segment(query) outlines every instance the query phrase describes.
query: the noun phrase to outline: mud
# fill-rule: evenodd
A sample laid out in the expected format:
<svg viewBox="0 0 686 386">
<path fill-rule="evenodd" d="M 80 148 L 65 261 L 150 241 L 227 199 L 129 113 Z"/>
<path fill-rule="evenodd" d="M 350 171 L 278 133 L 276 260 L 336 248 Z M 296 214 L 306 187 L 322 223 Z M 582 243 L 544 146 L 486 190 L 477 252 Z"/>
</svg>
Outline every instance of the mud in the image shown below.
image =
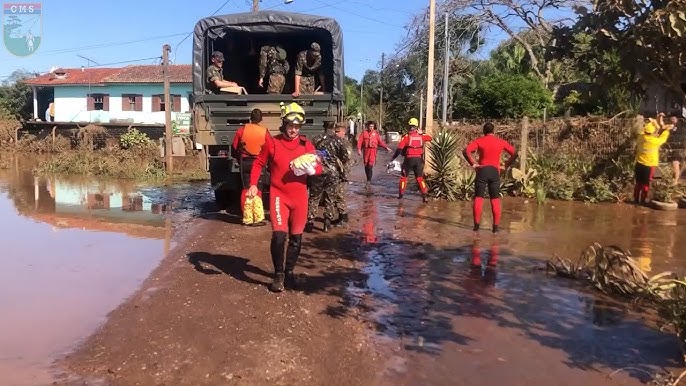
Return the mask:
<svg viewBox="0 0 686 386">
<path fill-rule="evenodd" d="M 165 189 L 134 187 L 129 190 L 143 194 L 163 212 L 166 256 L 128 300 L 116 307 L 125 296 L 117 296 L 100 308 L 85 309 L 80 319 L 91 321 L 75 338 L 62 337 L 61 351 L 37 354 L 45 364 L 88 335 L 110 309 L 107 321 L 74 351 L 55 363 L 56 384 L 189 384 L 416 385 L 420 384 L 485 385 L 645 384 L 653 374 L 681 367 L 679 346 L 674 337 L 655 328 L 655 320 L 621 303 L 602 297 L 572 281 L 550 277 L 538 269 L 554 253 L 573 258 L 592 241 L 628 248 L 646 270 L 654 272 L 669 269 L 684 274 L 685 262 L 675 252 L 685 245 L 676 235 L 686 221 L 685 211 L 661 212 L 631 206 L 551 202 L 541 206 L 523 200 L 505 199 L 501 234 L 473 233 L 470 203 L 421 202 L 413 185 L 402 201 L 395 199 L 397 178 L 383 173 L 384 163 L 380 162 L 371 191 L 364 191 L 360 166 L 349 189 L 350 225 L 327 234 L 318 231 L 305 235 L 300 267 L 305 283 L 302 290 L 273 295 L 265 288 L 270 278 L 269 227 L 242 227 L 237 215 L 214 212 L 208 186 L 187 184 Z M 14 203 L 22 217 L 51 208 L 50 200 L 31 200 L 35 192 L 30 189 Z M 159 253 L 133 275 L 135 264 L 124 267 L 134 287 L 159 262 Z M 100 231 L 125 231 L 134 225 L 104 226 L 99 219 Z M 490 229 L 489 205 L 485 204 L 482 229 Z M 145 253 L 122 251 L 145 261 Z"/>
</svg>

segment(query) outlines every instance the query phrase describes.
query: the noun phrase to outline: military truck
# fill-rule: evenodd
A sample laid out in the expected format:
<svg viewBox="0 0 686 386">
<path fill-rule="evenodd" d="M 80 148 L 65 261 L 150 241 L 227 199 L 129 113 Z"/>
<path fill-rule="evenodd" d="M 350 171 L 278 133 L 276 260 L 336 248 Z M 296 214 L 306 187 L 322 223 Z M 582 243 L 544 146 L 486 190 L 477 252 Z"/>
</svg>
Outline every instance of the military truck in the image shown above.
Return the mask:
<svg viewBox="0 0 686 386">
<path fill-rule="evenodd" d="M 197 21 L 194 31 L 192 73 L 193 79 L 191 133 L 195 142 L 203 147 L 201 153 L 211 177 L 217 203 L 221 208 L 236 201 L 242 187 L 238 162 L 231 158 L 230 148 L 238 128 L 249 122 L 250 113 L 255 107 L 262 110 L 264 119 L 262 123 L 276 136 L 280 125 L 280 103 L 298 102 L 306 111 L 306 121 L 300 133 L 311 138 L 322 130 L 324 121 L 342 121 L 344 94 L 343 41 L 340 26 L 334 19 L 311 15 L 271 11 L 252 12 L 208 17 Z M 287 51 L 290 68 L 283 93 L 278 95 L 266 94 L 266 78 L 264 88 L 259 88 L 259 55 L 262 45 L 279 45 Z M 322 58 L 322 67 L 325 77 L 323 86 L 316 80 L 323 93 L 293 97 L 296 60 L 298 53 L 309 48 L 312 42 L 320 43 Z M 236 82 L 246 89 L 247 94 L 212 94 L 207 92 L 207 72 L 212 51 L 221 51 L 225 58 L 223 69 L 224 79 Z"/>
</svg>

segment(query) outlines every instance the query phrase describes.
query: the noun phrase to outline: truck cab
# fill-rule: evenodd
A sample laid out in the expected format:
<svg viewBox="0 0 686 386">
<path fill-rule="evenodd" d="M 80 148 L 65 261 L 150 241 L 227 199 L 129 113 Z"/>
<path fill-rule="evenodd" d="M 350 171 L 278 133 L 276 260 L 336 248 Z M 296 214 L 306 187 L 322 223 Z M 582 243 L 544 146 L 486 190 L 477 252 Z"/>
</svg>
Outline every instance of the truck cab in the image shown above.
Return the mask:
<svg viewBox="0 0 686 386">
<path fill-rule="evenodd" d="M 234 14 L 204 18 L 197 22 L 194 31 L 192 72 L 193 81 L 191 133 L 195 142 L 201 146 L 218 206 L 222 209 L 237 200 L 242 186 L 238 161 L 231 158 L 231 147 L 236 131 L 249 121 L 251 111 L 256 108 L 262 109 L 263 119 L 261 124 L 269 129 L 272 135 L 277 135 L 280 125 L 280 103 L 287 104 L 293 102 L 300 104 L 306 112 L 306 121 L 300 133 L 310 138 L 321 132 L 325 121 L 342 121 L 344 96 L 343 47 L 341 29 L 337 22 L 331 18 L 293 13 L 270 11 L 259 12 Z M 290 69 L 286 76 L 286 84 L 281 94 L 267 94 L 266 89 L 268 79 L 264 79 L 264 87 L 259 87 L 259 54 L 263 45 L 278 45 L 286 50 Z M 296 59 L 300 52 L 308 49 L 313 42 L 319 43 L 321 50 L 324 85 L 316 78 L 316 86 L 323 91 L 312 95 L 291 96 L 294 91 Z M 225 80 L 236 82 L 246 90 L 246 94 L 210 93 L 207 87 L 207 70 L 211 63 L 210 58 L 214 51 L 222 52 L 225 59 L 222 71 Z"/>
</svg>

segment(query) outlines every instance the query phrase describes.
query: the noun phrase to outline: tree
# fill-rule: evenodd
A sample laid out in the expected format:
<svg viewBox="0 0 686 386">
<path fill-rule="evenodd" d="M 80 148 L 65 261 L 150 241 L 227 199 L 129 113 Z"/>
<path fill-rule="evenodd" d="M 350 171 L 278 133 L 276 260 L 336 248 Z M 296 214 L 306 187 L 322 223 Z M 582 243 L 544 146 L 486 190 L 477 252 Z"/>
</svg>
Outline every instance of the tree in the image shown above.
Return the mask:
<svg viewBox="0 0 686 386">
<path fill-rule="evenodd" d="M 360 107 L 360 88 L 358 82 L 354 79 L 346 76 L 344 82 L 344 91 L 345 99 L 346 113 L 348 116 L 355 115 L 359 112 L 361 112 Z"/>
<path fill-rule="evenodd" d="M 39 75 L 25 70 L 15 70 L 3 83 L 0 87 L 0 112 L 4 115 L 8 115 L 17 118 L 29 119 L 32 115 L 32 88 L 23 82 L 27 78 L 33 77 Z"/>
</svg>

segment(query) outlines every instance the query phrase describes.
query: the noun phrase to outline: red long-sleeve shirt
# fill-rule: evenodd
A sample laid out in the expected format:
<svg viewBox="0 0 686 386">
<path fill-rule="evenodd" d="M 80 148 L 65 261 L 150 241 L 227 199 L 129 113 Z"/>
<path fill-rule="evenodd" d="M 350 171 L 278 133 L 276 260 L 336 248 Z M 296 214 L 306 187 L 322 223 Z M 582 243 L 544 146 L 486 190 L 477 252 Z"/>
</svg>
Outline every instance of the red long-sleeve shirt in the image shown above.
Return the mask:
<svg viewBox="0 0 686 386">
<path fill-rule="evenodd" d="M 272 189 L 277 189 L 285 192 L 298 191 L 303 191 L 307 194 L 307 175 L 296 176 L 290 168 L 290 162 L 294 159 L 304 154 L 309 153 L 315 154 L 316 150 L 313 144 L 309 140 L 302 136 L 292 140 L 287 138 L 282 134 L 273 137 L 267 136 L 262 150 L 254 162 L 250 177 L 250 185 L 257 185 L 262 170 L 265 165 L 269 164 L 270 178 L 270 184 Z M 318 163 L 315 169 L 317 175 L 322 173 L 322 167 Z"/>
<path fill-rule="evenodd" d="M 366 130 L 359 136 L 357 143 L 358 151 L 362 151 L 363 147 L 365 150 L 370 149 L 377 149 L 375 148 L 369 148 L 362 145 L 367 142 L 371 142 L 375 140 L 377 143 L 377 147 L 381 147 L 386 149 L 390 149 L 385 143 L 381 137 L 377 130 L 370 131 Z"/>
<path fill-rule="evenodd" d="M 476 151 L 478 152 L 479 156 L 478 164 L 481 166 L 492 166 L 500 170 L 500 158 L 503 151 L 507 152 L 513 158 L 516 154 L 516 150 L 510 143 L 492 134 L 487 134 L 469 143 L 463 153 L 469 164 L 474 166 L 475 162 L 471 154 Z"/>
</svg>

